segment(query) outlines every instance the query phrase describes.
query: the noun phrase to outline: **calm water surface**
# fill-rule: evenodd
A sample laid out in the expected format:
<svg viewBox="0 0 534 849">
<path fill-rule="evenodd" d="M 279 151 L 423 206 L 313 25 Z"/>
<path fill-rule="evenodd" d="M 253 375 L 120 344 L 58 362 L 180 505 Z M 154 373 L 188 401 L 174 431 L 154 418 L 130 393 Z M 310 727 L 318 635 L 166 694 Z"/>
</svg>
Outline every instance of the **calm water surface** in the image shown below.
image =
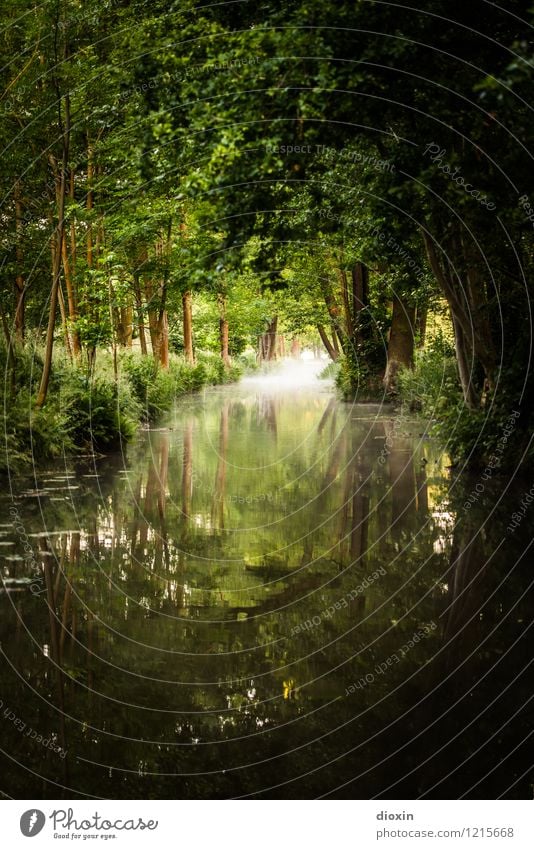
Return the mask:
<svg viewBox="0 0 534 849">
<path fill-rule="evenodd" d="M 2 793 L 17 798 L 107 797 L 128 798 L 309 798 L 319 796 L 370 798 L 532 797 L 534 711 L 531 559 L 527 518 L 513 536 L 505 531 L 516 502 L 490 500 L 489 486 L 468 515 L 460 506 L 473 483 L 451 478 L 447 457 L 426 433 L 424 424 L 397 416 L 387 407 L 339 403 L 328 383 L 313 380 L 313 365 L 302 366 L 297 383 L 275 377 L 252 379 L 180 400 L 174 413 L 156 429 L 142 432 L 122 455 L 42 470 L 31 479 L 4 484 L 0 552 L 4 586 L 0 596 Z"/>
</svg>

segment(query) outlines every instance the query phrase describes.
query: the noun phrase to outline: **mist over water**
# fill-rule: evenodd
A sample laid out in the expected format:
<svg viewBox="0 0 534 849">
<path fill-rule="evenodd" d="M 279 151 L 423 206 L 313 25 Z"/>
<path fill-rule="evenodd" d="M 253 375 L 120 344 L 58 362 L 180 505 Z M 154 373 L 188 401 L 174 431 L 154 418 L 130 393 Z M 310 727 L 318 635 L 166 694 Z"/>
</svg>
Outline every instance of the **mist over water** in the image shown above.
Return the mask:
<svg viewBox="0 0 534 849">
<path fill-rule="evenodd" d="M 252 385 L 269 392 L 285 392 L 289 390 L 302 388 L 320 391 L 325 389 L 332 390 L 333 380 L 329 378 L 322 380 L 318 377 L 331 361 L 325 358 L 318 359 L 303 356 L 301 359 L 287 358 L 274 364 L 269 371 L 250 375 L 242 379 L 241 384 L 247 386 Z"/>
</svg>

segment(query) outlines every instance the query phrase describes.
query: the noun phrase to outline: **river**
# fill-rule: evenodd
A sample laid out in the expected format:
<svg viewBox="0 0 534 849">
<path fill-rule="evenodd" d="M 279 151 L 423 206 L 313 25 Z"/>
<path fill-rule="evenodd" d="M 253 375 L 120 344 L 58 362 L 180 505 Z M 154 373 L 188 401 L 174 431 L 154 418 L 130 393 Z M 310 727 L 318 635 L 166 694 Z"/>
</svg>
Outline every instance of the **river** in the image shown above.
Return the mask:
<svg viewBox="0 0 534 849">
<path fill-rule="evenodd" d="M 514 534 L 505 530 L 514 501 L 496 505 L 489 483 L 468 512 L 455 492 L 475 485 L 454 480 L 447 457 L 420 421 L 395 414 L 392 408 L 339 402 L 330 383 L 315 378 L 316 365 L 308 362 L 278 376 L 254 377 L 179 400 L 173 413 L 152 430 L 143 430 L 118 456 L 65 462 L 4 484 L 0 552 L 4 583 L 0 601 L 1 680 L 0 737 L 4 794 L 19 798 L 388 798 L 532 798 L 532 618 L 533 600 L 527 518 Z"/>
</svg>

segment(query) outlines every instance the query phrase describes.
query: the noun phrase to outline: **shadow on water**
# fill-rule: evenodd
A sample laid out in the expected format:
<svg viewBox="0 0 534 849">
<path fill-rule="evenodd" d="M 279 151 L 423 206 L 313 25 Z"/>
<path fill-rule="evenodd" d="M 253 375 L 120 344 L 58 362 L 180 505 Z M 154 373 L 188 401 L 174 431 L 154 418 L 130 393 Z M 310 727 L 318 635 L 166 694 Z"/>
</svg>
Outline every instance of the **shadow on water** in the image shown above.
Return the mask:
<svg viewBox="0 0 534 849">
<path fill-rule="evenodd" d="M 396 418 L 389 408 L 339 403 L 309 367 L 298 386 L 279 378 L 253 379 L 184 400 L 163 427 L 141 433 L 123 457 L 42 471 L 36 483 L 21 482 L 10 517 L 11 499 L 6 495 L 0 542 L 4 586 L 0 600 L 1 679 L 0 738 L 4 791 L 17 798 L 108 797 L 126 798 L 309 797 L 457 798 L 532 797 L 532 598 L 528 518 L 512 534 L 507 528 L 519 492 L 498 505 L 488 486 L 469 512 L 461 505 L 473 481 L 450 480 L 445 458 L 419 422 Z"/>
</svg>

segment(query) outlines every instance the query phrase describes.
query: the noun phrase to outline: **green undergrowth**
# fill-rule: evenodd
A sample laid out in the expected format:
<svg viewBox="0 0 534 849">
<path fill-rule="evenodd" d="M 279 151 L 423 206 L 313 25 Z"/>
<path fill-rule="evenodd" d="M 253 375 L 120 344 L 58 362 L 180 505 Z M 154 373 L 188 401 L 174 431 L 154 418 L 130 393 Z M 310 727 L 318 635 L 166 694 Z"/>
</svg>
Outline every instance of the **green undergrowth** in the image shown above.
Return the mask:
<svg viewBox="0 0 534 849">
<path fill-rule="evenodd" d="M 362 403 L 369 402 L 378 402 L 383 400 L 384 392 L 382 381 L 382 374 L 378 372 L 376 367 L 363 358 L 356 360 L 342 356 L 336 364 L 338 367 L 335 376 L 335 384 L 344 399 Z"/>
<path fill-rule="evenodd" d="M 339 364 L 332 361 L 325 366 L 321 371 L 318 376 L 319 379 L 324 380 L 336 380 L 339 372 Z"/>
<path fill-rule="evenodd" d="M 91 374 L 84 364 L 73 366 L 61 348 L 56 349 L 47 401 L 41 410 L 34 406 L 42 370 L 42 354 L 39 346 L 29 344 L 22 350 L 17 350 L 9 366 L 5 346 L 0 347 L 0 364 L 3 380 L 2 393 L 3 449 L 0 455 L 0 471 L 23 469 L 33 463 L 39 464 L 63 455 L 83 454 L 92 451 L 103 453 L 115 450 L 132 438 L 140 424 L 152 422 L 171 409 L 178 398 L 207 386 L 233 382 L 239 379 L 243 367 L 235 364 L 226 369 L 218 355 L 201 352 L 193 366 L 177 355 L 171 355 L 168 369 L 159 368 L 153 358 L 134 352 L 123 352 L 118 356 L 116 372 L 111 353 L 99 351 Z"/>
<path fill-rule="evenodd" d="M 526 434 L 530 433 L 532 425 L 528 418 L 529 411 L 519 413 L 519 403 L 506 395 L 507 384 L 505 375 L 501 376 L 499 391 L 493 398 L 488 397 L 478 410 L 470 410 L 465 403 L 459 380 L 453 343 L 441 334 L 437 334 L 424 348 L 416 351 L 413 369 L 402 369 L 398 376 L 398 401 L 403 410 L 418 414 L 430 424 L 430 431 L 441 443 L 455 462 L 466 462 L 469 467 L 482 468 L 489 464 L 492 476 L 499 469 L 514 467 L 520 463 L 526 466 L 532 466 L 534 457 L 527 444 Z"/>
</svg>

